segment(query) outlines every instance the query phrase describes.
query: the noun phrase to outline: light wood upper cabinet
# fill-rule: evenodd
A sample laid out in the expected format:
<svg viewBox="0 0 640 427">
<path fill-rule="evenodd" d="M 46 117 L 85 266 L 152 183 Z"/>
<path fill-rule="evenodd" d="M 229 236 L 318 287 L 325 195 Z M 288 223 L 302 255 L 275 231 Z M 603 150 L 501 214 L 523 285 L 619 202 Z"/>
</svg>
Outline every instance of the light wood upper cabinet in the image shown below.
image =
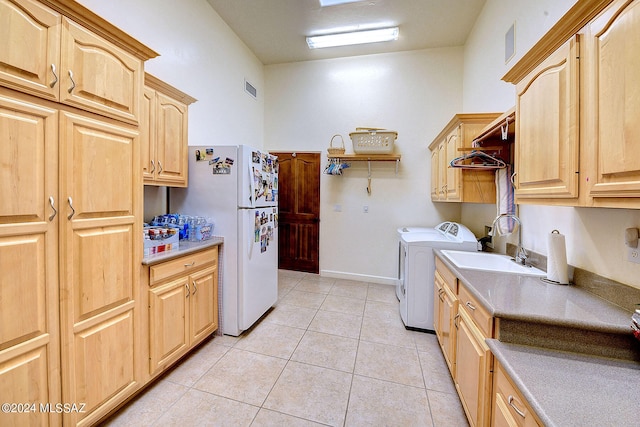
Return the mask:
<svg viewBox="0 0 640 427">
<path fill-rule="evenodd" d="M 595 205 L 606 205 L 611 198 L 640 198 L 640 79 L 640 62 L 637 57 L 640 50 L 640 1 L 628 1 L 617 0 L 588 26 L 588 52 L 590 63 L 588 84 L 593 88 L 593 97 L 590 101 L 593 127 L 589 128 L 593 141 L 593 161 L 595 172 L 592 176 L 589 194 Z M 636 200 L 632 205 L 624 205 L 633 201 L 618 200 L 619 206 L 639 207 L 640 203 Z"/>
<path fill-rule="evenodd" d="M 4 46 L 0 49 L 0 84 L 9 87 L 51 100 L 58 100 L 59 95 L 60 57 L 60 40 L 62 16 L 56 12 L 36 1 L 28 0 L 0 0 L 0 41 L 11 40 L 11 44 Z"/>
<path fill-rule="evenodd" d="M 496 194 L 494 180 L 494 171 L 453 168 L 449 166 L 450 161 L 466 153 L 460 149 L 471 147 L 474 139 L 482 131 L 485 126 L 501 115 L 497 113 L 480 113 L 476 114 L 456 114 L 429 146 L 431 153 L 431 201 L 485 203 L 496 203 Z M 433 170 L 437 165 L 437 171 Z"/>
<path fill-rule="evenodd" d="M 133 39 L 79 4 L 69 0 L 58 0 L 54 2 L 39 2 L 32 0 L 0 0 L 0 40 L 10 40 L 0 51 L 0 84 L 13 89 L 134 124 L 138 122 L 143 80 L 143 61 L 158 54 Z"/>
<path fill-rule="evenodd" d="M 637 118 L 640 113 L 640 64 L 636 58 L 640 44 L 640 0 L 594 0 L 587 2 L 577 2 L 502 79 L 517 85 L 518 130 L 516 144 L 516 199 L 518 203 L 531 203 L 582 206 L 640 208 L 640 125 Z"/>
<path fill-rule="evenodd" d="M 137 58 L 67 18 L 63 18 L 62 45 L 60 68 L 60 102 L 132 123 L 137 123 L 139 119 L 139 108 L 143 82 L 143 61 Z"/>
<path fill-rule="evenodd" d="M 7 91 L 0 88 L 0 192 L 2 199 L 0 206 L 0 395 L 5 403 L 34 403 L 61 402 L 60 379 L 60 354 L 58 285 L 58 226 L 60 218 L 60 202 L 58 194 L 58 161 L 57 152 L 58 130 L 58 110 L 9 96 Z M 61 425 L 61 415 L 37 411 L 26 413 L 0 413 L 0 426 Z"/>
<path fill-rule="evenodd" d="M 515 194 L 517 203 L 526 198 L 578 198 L 579 164 L 579 68 L 578 64 L 579 48 L 578 40 L 575 36 L 545 60 L 523 80 L 516 87 L 517 100 L 516 105 L 517 123 L 515 153 Z"/>
<path fill-rule="evenodd" d="M 143 156 L 142 166 L 145 185 L 162 185 L 176 187 L 186 187 L 188 182 L 188 105 L 196 101 L 195 99 L 149 74 L 146 74 L 142 109 L 144 114 L 141 125 L 143 129 Z"/>
</svg>

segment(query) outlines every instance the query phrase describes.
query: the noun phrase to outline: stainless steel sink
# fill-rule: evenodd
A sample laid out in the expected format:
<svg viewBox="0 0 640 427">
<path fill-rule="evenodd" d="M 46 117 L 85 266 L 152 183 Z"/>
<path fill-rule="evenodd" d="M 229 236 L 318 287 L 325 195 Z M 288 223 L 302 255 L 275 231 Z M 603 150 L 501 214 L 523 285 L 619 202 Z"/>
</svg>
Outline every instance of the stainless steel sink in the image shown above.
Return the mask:
<svg viewBox="0 0 640 427">
<path fill-rule="evenodd" d="M 522 265 L 517 263 L 510 257 L 506 255 L 497 254 L 482 252 L 470 252 L 450 250 L 441 250 L 442 254 L 446 256 L 453 264 L 460 268 L 497 272 L 503 273 L 524 275 L 533 276 L 546 276 L 546 272 L 534 267 Z"/>
</svg>

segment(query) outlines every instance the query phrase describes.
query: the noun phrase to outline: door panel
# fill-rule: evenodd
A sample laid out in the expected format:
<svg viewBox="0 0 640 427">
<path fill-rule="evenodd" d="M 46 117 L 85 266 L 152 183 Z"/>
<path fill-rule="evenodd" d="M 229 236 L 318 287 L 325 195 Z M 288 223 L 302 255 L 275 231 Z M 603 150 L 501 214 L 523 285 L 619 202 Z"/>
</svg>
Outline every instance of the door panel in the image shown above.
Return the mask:
<svg viewBox="0 0 640 427">
<path fill-rule="evenodd" d="M 279 172 L 279 268 L 283 269 L 319 273 L 319 244 L 320 192 L 320 153 L 271 153 L 278 156 Z"/>
</svg>

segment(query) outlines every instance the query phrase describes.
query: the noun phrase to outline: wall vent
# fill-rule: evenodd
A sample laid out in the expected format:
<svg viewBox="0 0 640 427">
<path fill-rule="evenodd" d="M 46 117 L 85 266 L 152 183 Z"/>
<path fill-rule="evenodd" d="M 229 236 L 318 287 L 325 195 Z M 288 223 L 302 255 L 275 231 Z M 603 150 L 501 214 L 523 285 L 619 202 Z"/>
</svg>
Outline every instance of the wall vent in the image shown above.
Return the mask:
<svg viewBox="0 0 640 427">
<path fill-rule="evenodd" d="M 250 83 L 245 79 L 245 91 L 254 98 L 257 98 L 257 89 Z"/>
</svg>

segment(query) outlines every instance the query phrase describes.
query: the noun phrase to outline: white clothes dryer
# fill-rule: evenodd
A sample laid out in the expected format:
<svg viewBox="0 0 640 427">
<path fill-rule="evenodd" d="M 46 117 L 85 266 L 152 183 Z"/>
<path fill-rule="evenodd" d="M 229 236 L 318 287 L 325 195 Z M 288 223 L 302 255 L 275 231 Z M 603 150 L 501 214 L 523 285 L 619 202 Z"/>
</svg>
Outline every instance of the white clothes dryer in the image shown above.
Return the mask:
<svg viewBox="0 0 640 427">
<path fill-rule="evenodd" d="M 466 226 L 453 222 L 443 222 L 431 230 L 420 232 L 403 232 L 400 236 L 399 279 L 397 294 L 400 300 L 399 309 L 401 318 L 406 328 L 433 332 L 434 304 L 434 290 L 435 256 L 432 249 L 446 249 L 466 251 L 478 251 L 478 243 L 474 234 Z"/>
</svg>

